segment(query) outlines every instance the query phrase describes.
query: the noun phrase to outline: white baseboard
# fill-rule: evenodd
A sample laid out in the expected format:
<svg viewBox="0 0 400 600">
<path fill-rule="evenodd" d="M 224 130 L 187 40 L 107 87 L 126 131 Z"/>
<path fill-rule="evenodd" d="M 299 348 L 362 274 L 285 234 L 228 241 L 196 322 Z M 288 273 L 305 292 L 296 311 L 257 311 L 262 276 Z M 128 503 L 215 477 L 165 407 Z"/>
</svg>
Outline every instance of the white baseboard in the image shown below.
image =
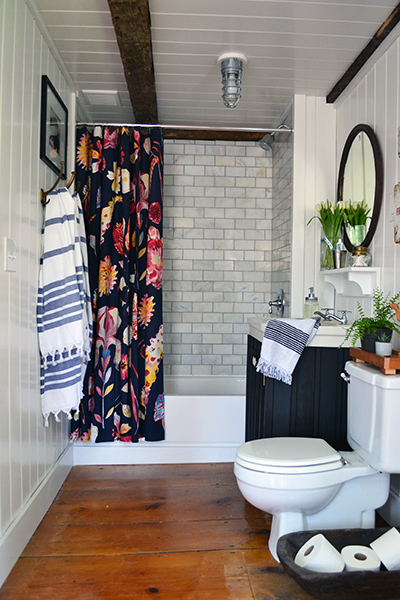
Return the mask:
<svg viewBox="0 0 400 600">
<path fill-rule="evenodd" d="M 153 442 L 140 441 L 137 444 L 118 442 L 93 444 L 89 442 L 77 442 L 73 443 L 74 459 L 74 465 L 131 464 L 165 464 L 188 463 L 234 462 L 237 448 L 243 441 L 224 443 L 203 443 Z"/>
<path fill-rule="evenodd" d="M 63 453 L 30 498 L 17 517 L 16 517 L 0 540 L 0 586 L 2 585 L 16 562 L 59 491 L 70 470 L 73 465 L 73 453 L 72 444 L 69 444 Z"/>
</svg>

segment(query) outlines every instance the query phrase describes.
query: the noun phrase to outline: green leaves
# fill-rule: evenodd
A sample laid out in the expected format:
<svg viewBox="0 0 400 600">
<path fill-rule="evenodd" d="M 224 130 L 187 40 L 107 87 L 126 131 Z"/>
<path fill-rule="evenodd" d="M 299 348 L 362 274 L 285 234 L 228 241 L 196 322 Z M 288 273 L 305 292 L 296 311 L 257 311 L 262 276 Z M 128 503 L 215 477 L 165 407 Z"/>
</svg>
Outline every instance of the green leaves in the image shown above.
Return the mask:
<svg viewBox="0 0 400 600">
<path fill-rule="evenodd" d="M 316 217 L 320 222 L 324 231 L 325 235 L 330 241 L 335 249 L 339 237 L 341 228 L 344 218 L 344 210 L 341 202 L 334 205 L 328 199 L 325 203 L 317 204 L 316 209 L 319 214 L 314 216 L 308 221 L 307 226 Z"/>
<path fill-rule="evenodd" d="M 375 332 L 379 329 L 390 329 L 400 334 L 400 327 L 395 320 L 395 310 L 389 305 L 397 302 L 400 297 L 400 291 L 391 297 L 391 291 L 385 295 L 382 290 L 376 288 L 373 293 L 373 316 L 366 316 L 363 308 L 359 302 L 357 304 L 357 309 L 360 316 L 348 327 L 344 341 L 339 347 L 342 347 L 343 343 L 352 337 L 352 346 L 354 347 L 357 341 L 363 337 L 365 333 Z"/>
<path fill-rule="evenodd" d="M 358 202 L 354 204 L 350 201 L 346 201 L 344 204 L 344 217 L 346 224 L 353 227 L 357 225 L 364 225 L 369 217 L 370 209 L 364 200 L 362 202 Z"/>
</svg>

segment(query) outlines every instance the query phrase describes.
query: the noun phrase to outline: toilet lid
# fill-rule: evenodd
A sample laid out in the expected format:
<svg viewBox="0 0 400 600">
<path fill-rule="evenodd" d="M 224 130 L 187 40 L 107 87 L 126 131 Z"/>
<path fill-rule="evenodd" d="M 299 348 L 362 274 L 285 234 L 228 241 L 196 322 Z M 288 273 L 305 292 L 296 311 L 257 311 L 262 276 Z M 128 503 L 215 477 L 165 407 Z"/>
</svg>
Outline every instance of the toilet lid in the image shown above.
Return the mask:
<svg viewBox="0 0 400 600">
<path fill-rule="evenodd" d="M 325 469 L 338 468 L 342 465 L 341 459 L 341 455 L 328 444 L 324 439 L 315 438 L 279 437 L 281 438 L 272 438 L 255 440 L 242 444 L 237 451 L 237 458 L 242 461 L 253 464 L 254 466 L 287 468 L 318 467 L 325 465 Z"/>
</svg>

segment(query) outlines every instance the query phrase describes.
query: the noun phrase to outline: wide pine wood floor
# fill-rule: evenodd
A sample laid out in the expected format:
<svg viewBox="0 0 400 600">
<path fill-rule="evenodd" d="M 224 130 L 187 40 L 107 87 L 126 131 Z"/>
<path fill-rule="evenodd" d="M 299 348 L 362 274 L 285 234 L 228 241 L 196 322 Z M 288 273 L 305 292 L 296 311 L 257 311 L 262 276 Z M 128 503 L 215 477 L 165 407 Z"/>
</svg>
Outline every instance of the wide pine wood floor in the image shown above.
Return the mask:
<svg viewBox="0 0 400 600">
<path fill-rule="evenodd" d="M 273 600 L 312 599 L 283 570 L 272 558 L 267 547 L 270 519 L 244 501 L 237 487 L 232 464 L 197 464 L 191 465 L 119 466 L 74 467 L 61 490 L 0 591 L 0 600 L 124 600 L 154 598 L 161 600 Z"/>
</svg>

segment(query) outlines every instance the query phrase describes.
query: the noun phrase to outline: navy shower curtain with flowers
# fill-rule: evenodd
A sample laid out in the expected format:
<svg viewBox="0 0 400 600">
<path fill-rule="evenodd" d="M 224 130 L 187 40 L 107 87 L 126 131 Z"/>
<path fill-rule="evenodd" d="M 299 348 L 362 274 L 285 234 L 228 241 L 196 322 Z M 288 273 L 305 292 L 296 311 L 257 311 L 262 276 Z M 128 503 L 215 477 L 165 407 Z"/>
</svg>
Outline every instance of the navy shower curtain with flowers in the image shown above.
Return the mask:
<svg viewBox="0 0 400 600">
<path fill-rule="evenodd" d="M 97 127 L 91 132 L 84 127 L 77 130 L 76 178 L 84 208 L 89 258 L 89 276 L 91 289 L 94 327 L 91 361 L 88 367 L 80 411 L 73 418 L 72 439 L 96 442 L 122 441 L 135 442 L 141 437 L 149 441 L 164 440 L 162 285 L 163 240 L 162 235 L 163 196 L 163 142 L 161 128 L 152 128 L 146 133 L 136 128 L 117 129 Z"/>
</svg>

